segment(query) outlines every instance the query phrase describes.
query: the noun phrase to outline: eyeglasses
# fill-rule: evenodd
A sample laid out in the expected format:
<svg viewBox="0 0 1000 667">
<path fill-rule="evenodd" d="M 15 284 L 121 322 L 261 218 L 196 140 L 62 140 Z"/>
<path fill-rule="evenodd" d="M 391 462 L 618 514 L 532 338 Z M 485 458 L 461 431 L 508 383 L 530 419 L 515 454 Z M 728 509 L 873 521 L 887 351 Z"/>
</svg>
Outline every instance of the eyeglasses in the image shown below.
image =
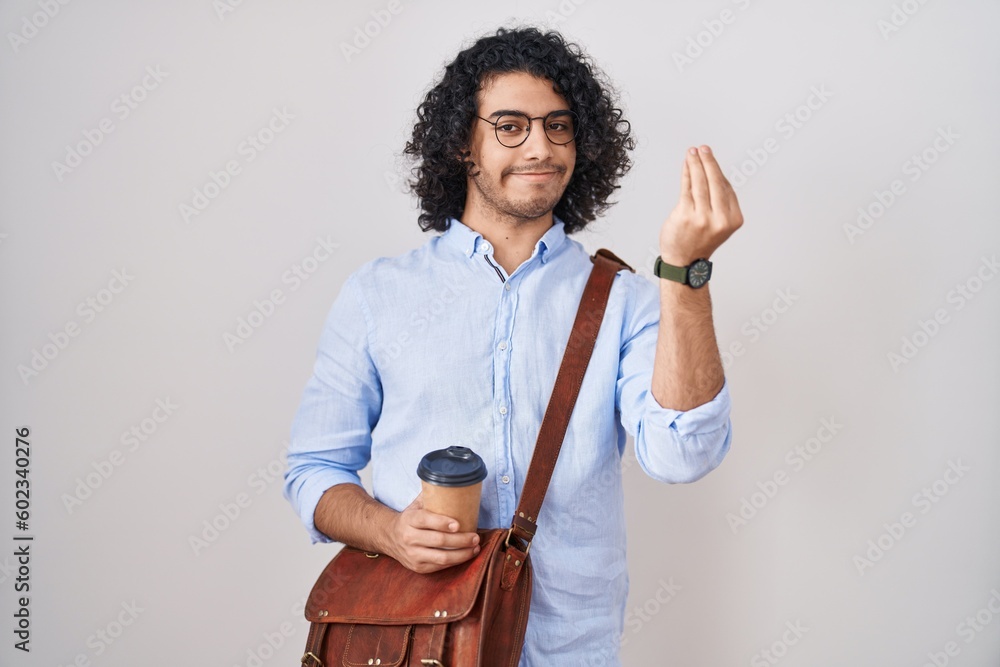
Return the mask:
<svg viewBox="0 0 1000 667">
<path fill-rule="evenodd" d="M 543 131 L 550 142 L 556 145 L 566 145 L 574 140 L 578 127 L 577 117 L 575 113 L 569 110 L 555 110 L 545 116 L 532 118 L 523 113 L 515 112 L 504 113 L 495 122 L 477 115 L 480 119 L 493 125 L 497 139 L 502 146 L 513 148 L 522 145 L 527 139 L 531 131 L 532 121 L 542 119 Z"/>
</svg>

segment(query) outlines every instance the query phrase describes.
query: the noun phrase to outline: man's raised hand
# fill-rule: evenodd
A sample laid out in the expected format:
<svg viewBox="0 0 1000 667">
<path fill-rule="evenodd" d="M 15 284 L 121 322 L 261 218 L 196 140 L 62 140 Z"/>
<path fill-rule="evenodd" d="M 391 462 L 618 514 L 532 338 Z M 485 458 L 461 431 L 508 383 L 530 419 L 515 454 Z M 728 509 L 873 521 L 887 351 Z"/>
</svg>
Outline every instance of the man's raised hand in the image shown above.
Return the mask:
<svg viewBox="0 0 1000 667">
<path fill-rule="evenodd" d="M 699 149 L 691 148 L 686 154 L 682 175 L 679 201 L 665 222 L 661 230 L 659 242 L 661 256 L 664 262 L 677 266 L 686 266 L 697 259 L 707 258 L 743 224 L 743 218 L 735 192 L 723 174 L 708 146 L 703 145 Z"/>
</svg>

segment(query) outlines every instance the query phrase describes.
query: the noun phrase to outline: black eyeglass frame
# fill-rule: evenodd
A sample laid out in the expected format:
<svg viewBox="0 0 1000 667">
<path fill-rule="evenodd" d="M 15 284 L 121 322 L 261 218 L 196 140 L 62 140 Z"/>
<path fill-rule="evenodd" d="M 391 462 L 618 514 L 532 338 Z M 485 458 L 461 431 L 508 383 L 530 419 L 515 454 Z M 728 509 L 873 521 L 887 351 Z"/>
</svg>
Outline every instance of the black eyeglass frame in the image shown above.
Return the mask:
<svg viewBox="0 0 1000 667">
<path fill-rule="evenodd" d="M 543 131 L 546 137 L 552 144 L 562 146 L 573 142 L 579 134 L 579 117 L 572 110 L 566 109 L 555 110 L 542 117 L 530 117 L 526 114 L 521 112 L 509 112 L 503 113 L 495 122 L 478 115 L 476 117 L 494 126 L 494 132 L 497 140 L 503 147 L 514 148 L 518 147 L 524 144 L 530 135 L 534 119 L 543 121 Z M 506 144 L 500 139 L 498 127 L 500 119 L 507 116 L 517 116 L 527 120 L 527 131 L 520 142 L 512 146 Z M 567 116 L 572 120 L 573 126 L 573 136 L 565 142 L 557 142 L 552 140 L 547 131 L 547 121 L 553 117 L 565 117 Z"/>
</svg>

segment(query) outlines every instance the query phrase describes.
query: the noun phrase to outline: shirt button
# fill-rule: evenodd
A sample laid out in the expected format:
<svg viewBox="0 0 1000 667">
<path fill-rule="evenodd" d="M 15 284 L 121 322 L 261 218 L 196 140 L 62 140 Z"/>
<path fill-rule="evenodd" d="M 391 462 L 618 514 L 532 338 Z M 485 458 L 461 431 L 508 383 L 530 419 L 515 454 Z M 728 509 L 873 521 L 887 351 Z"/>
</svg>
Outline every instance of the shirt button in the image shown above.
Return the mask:
<svg viewBox="0 0 1000 667">
<path fill-rule="evenodd" d="M 507 407 L 502 405 L 499 408 L 499 410 L 500 414 L 504 415 L 507 414 Z"/>
<path fill-rule="evenodd" d="M 481 248 L 483 253 L 487 253 L 491 252 L 493 248 L 492 247 L 489 243 L 485 243 L 480 246 L 482 247 Z"/>
<path fill-rule="evenodd" d="M 505 289 L 506 291 L 510 291 L 511 288 L 509 283 L 505 283 Z"/>
<path fill-rule="evenodd" d="M 501 480 L 504 484 L 508 484 L 510 481 L 510 477 L 507 475 L 503 475 L 505 476 L 502 476 Z"/>
<path fill-rule="evenodd" d="M 501 350 L 505 350 L 507 349 L 507 345 L 506 342 L 501 342 L 499 345 L 499 349 Z"/>
</svg>

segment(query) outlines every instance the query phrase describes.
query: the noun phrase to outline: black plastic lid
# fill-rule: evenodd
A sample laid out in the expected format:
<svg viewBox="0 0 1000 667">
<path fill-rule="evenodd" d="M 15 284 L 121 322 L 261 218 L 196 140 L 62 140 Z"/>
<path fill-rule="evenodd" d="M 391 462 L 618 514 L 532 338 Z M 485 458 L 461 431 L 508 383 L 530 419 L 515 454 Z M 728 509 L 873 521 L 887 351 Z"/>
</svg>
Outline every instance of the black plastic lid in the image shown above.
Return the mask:
<svg viewBox="0 0 1000 667">
<path fill-rule="evenodd" d="M 474 485 L 487 477 L 487 470 L 483 459 L 470 449 L 462 446 L 452 446 L 445 449 L 433 451 L 425 455 L 420 462 L 417 472 L 420 479 L 431 484 L 448 487 L 460 487 Z"/>
</svg>

